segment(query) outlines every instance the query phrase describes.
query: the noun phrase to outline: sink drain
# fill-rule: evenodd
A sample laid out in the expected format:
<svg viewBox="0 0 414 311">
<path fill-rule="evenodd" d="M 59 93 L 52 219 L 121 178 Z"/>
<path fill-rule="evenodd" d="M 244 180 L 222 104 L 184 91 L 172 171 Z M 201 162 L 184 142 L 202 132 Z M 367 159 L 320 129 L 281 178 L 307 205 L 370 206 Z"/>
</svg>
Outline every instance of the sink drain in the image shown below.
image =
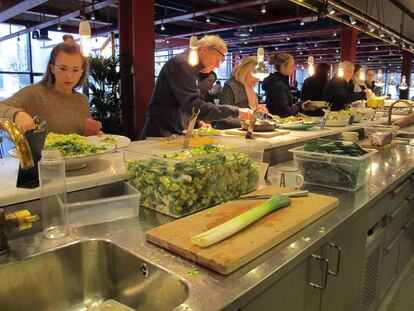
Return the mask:
<svg viewBox="0 0 414 311">
<path fill-rule="evenodd" d="M 142 263 L 140 269 L 141 273 L 145 278 L 148 277 L 149 273 L 149 271 L 148 266 L 144 263 Z"/>
</svg>

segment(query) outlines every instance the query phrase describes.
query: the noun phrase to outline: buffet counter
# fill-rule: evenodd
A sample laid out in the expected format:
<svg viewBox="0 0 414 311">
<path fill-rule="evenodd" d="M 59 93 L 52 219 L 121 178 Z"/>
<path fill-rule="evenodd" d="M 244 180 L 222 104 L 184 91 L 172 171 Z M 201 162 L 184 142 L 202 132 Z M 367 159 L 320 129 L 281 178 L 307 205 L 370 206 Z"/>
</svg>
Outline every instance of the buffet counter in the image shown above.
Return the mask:
<svg viewBox="0 0 414 311">
<path fill-rule="evenodd" d="M 359 301 L 363 276 L 363 264 L 365 257 L 365 245 L 367 241 L 367 232 L 390 210 L 388 205 L 379 217 L 378 212 L 385 207 L 381 203 L 387 196 L 395 195 L 394 201 L 404 197 L 413 197 L 413 183 L 411 177 L 414 172 L 414 148 L 407 146 L 396 146 L 396 148 L 374 154 L 371 166 L 372 170 L 367 184 L 355 192 L 349 192 L 319 187 L 304 187 L 313 192 L 340 198 L 340 206 L 329 213 L 254 260 L 227 276 L 223 276 L 190 262 L 145 241 L 145 231 L 173 220 L 166 216 L 141 207 L 139 218 L 120 221 L 79 228 L 66 238 L 54 241 L 45 240 L 40 233 L 35 234 L 10 241 L 11 252 L 8 256 L 8 261 L 12 262 L 16 259 L 81 240 L 100 239 L 110 241 L 126 249 L 151 264 L 173 274 L 183 282 L 188 289 L 188 297 L 175 310 L 262 310 L 262 307 L 273 308 L 276 304 L 285 310 L 283 306 L 291 306 L 290 310 L 301 310 L 300 306 L 294 307 L 299 303 L 308 303 L 308 309 L 316 310 L 327 301 L 332 300 L 336 303 L 335 310 L 354 310 Z M 356 243 L 351 243 L 352 248 L 358 248 L 359 252 L 353 252 L 351 258 L 342 263 L 339 281 L 342 276 L 346 281 L 352 278 L 348 289 L 339 290 L 334 287 L 334 277 L 330 275 L 324 291 L 308 285 L 305 269 L 302 286 L 291 282 L 290 276 L 294 276 L 307 267 L 312 254 L 321 254 L 324 246 L 335 240 L 338 236 L 349 238 L 354 234 Z M 312 308 L 311 302 L 306 297 L 305 288 L 310 291 L 316 309 Z M 345 270 L 348 265 L 356 269 L 351 272 Z M 325 130 L 338 133 L 344 130 L 339 128 L 334 130 Z M 323 310 L 334 310 L 328 304 Z M 343 250 L 344 256 L 348 250 L 344 245 Z M 279 283 L 285 290 L 282 294 Z M 121 178 L 123 174 L 118 174 L 116 178 Z M 412 200 L 409 208 L 414 208 Z M 335 294 L 329 294 L 329 290 L 333 290 Z M 336 270 L 330 264 L 329 269 Z M 346 296 L 354 293 L 352 297 Z"/>
</svg>

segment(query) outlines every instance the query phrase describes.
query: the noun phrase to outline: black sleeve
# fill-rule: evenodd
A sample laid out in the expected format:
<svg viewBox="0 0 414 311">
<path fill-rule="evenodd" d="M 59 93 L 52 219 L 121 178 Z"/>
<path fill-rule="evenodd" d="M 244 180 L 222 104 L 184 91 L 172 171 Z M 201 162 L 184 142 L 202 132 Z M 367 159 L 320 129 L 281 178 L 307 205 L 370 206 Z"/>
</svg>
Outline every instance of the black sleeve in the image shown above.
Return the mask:
<svg viewBox="0 0 414 311">
<path fill-rule="evenodd" d="M 196 84 L 195 79 L 190 69 L 186 68 L 185 64 L 179 64 L 179 66 L 172 66 L 166 73 L 170 80 L 171 91 L 176 101 L 181 103 L 181 109 L 191 116 L 193 108 L 200 109 L 199 118 L 205 121 L 221 120 L 230 117 L 238 117 L 238 108 L 225 105 L 216 105 L 213 103 L 202 101 L 200 92 Z"/>
<path fill-rule="evenodd" d="M 301 97 L 302 101 L 310 100 L 311 98 L 311 91 L 309 87 L 309 83 L 306 79 L 302 87 L 301 93 Z"/>
<path fill-rule="evenodd" d="M 366 94 L 364 91 L 360 92 L 349 92 L 345 84 L 335 83 L 331 83 L 325 91 L 324 94 L 325 100 L 329 101 L 329 102 L 333 103 L 332 110 L 339 110 L 343 109 L 345 105 L 353 101 L 362 100 L 366 98 Z"/>
<path fill-rule="evenodd" d="M 299 112 L 300 106 L 295 104 L 289 105 L 289 98 L 290 92 L 289 88 L 284 89 L 280 87 L 278 82 L 278 84 L 276 84 L 268 90 L 268 94 L 265 95 L 269 96 L 270 100 L 266 102 L 267 108 L 271 114 L 275 114 L 281 117 L 285 117 L 295 115 Z"/>
</svg>

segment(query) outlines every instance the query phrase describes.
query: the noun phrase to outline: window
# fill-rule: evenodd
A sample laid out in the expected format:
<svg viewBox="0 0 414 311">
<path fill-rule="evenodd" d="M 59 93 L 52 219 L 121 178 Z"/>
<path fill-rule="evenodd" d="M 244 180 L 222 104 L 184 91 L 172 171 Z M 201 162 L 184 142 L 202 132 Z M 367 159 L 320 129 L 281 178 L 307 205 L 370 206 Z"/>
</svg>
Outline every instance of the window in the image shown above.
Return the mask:
<svg viewBox="0 0 414 311">
<path fill-rule="evenodd" d="M 29 52 L 27 44 L 27 36 L 26 35 L 13 38 L 0 42 L 0 71 L 7 72 L 29 72 L 30 70 L 28 61 L 29 57 L 28 56 Z M 4 36 L 24 29 L 24 26 L 18 26 L 6 24 L 0 24 L 0 36 Z"/>
<path fill-rule="evenodd" d="M 0 74 L 0 81 L 4 81 L 3 82 L 0 86 L 0 100 L 2 100 L 11 96 L 19 90 L 24 87 L 30 85 L 30 75 L 28 74 L 23 74 L 13 73 L 3 74 L 4 73 Z"/>
</svg>

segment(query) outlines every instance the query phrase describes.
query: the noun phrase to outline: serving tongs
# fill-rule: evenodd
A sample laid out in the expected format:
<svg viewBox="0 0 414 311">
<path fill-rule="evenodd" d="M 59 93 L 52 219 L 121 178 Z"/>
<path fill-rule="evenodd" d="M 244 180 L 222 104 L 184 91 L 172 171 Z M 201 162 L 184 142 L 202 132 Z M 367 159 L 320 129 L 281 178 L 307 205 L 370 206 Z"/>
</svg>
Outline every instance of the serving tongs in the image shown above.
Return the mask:
<svg viewBox="0 0 414 311">
<path fill-rule="evenodd" d="M 267 199 L 271 198 L 274 194 L 270 195 L 266 195 L 251 195 L 235 198 L 230 200 L 254 200 Z M 291 197 L 304 197 L 309 195 L 309 191 L 307 190 L 303 190 L 299 191 L 289 192 L 284 193 L 280 193 L 280 194 Z"/>
</svg>

